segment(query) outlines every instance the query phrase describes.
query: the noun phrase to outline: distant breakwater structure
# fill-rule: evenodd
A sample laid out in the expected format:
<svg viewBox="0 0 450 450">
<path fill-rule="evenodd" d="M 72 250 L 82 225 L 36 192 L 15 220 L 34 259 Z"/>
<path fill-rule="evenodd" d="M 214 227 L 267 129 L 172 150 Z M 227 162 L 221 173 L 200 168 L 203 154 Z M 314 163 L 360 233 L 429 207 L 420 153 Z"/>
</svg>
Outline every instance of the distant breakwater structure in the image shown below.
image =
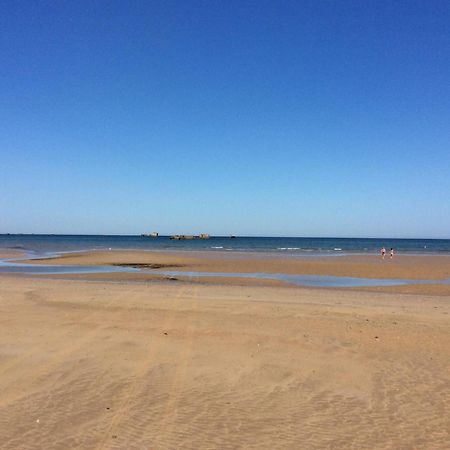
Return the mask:
<svg viewBox="0 0 450 450">
<path fill-rule="evenodd" d="M 189 240 L 200 239 L 205 240 L 210 238 L 210 235 L 205 233 L 202 233 L 198 235 L 174 235 L 170 236 L 170 239 L 173 240 Z"/>
<path fill-rule="evenodd" d="M 170 241 L 171 240 L 195 240 L 199 239 L 204 240 L 210 239 L 210 235 L 206 233 L 202 233 L 198 235 L 173 235 L 169 236 Z M 150 233 L 143 233 L 139 236 L 146 238 L 156 238 L 160 236 L 158 232 L 152 232 Z M 234 239 L 237 237 L 234 235 L 230 235 L 229 238 Z"/>
<path fill-rule="evenodd" d="M 205 240 L 210 238 L 210 235 L 206 233 L 202 233 L 198 235 L 173 235 L 169 236 L 170 240 L 191 240 L 200 239 Z M 159 237 L 159 233 L 157 232 L 152 232 L 150 233 L 145 233 L 141 234 L 141 237 L 148 238 L 155 238 Z"/>
</svg>

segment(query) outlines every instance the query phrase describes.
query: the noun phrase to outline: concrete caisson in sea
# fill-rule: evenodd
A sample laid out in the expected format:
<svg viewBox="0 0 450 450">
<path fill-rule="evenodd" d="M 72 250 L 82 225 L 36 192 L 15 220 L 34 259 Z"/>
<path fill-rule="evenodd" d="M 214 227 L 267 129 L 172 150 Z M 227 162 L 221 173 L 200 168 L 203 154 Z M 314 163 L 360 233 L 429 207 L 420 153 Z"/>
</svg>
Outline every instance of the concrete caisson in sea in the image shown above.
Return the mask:
<svg viewBox="0 0 450 450">
<path fill-rule="evenodd" d="M 185 240 L 204 239 L 209 239 L 210 237 L 210 235 L 205 233 L 203 233 L 199 235 L 174 235 L 170 236 L 170 239 L 173 240 Z"/>
<path fill-rule="evenodd" d="M 172 240 L 191 240 L 196 239 L 196 236 L 192 235 L 174 235 L 169 238 Z"/>
</svg>

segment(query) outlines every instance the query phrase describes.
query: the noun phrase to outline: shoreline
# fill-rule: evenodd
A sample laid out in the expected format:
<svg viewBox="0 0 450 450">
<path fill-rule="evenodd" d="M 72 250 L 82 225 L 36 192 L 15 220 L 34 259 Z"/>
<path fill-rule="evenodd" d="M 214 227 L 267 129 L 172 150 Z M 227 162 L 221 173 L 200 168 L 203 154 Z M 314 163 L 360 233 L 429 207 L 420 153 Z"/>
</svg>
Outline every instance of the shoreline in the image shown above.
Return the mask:
<svg viewBox="0 0 450 450">
<path fill-rule="evenodd" d="M 156 247 L 150 248 L 137 248 L 120 247 L 91 247 L 72 249 L 63 249 L 59 250 L 51 249 L 46 250 L 29 248 L 23 247 L 19 248 L 5 247 L 0 247 L 0 255 L 4 253 L 16 253 L 34 255 L 41 258 L 69 254 L 107 252 L 111 251 L 116 252 L 130 252 L 180 254 L 190 253 L 210 255 L 218 254 L 223 255 L 234 255 L 239 256 L 254 255 L 255 257 L 259 255 L 270 256 L 282 258 L 315 258 L 365 256 L 380 256 L 379 249 L 354 250 L 332 249 L 287 249 L 275 248 L 271 249 L 237 248 L 228 248 L 211 246 L 207 248 L 166 247 L 160 248 Z M 396 249 L 396 255 L 418 257 L 427 257 L 431 256 L 442 257 L 450 256 L 450 250 L 400 250 Z M 388 251 L 385 258 L 389 257 Z"/>
</svg>

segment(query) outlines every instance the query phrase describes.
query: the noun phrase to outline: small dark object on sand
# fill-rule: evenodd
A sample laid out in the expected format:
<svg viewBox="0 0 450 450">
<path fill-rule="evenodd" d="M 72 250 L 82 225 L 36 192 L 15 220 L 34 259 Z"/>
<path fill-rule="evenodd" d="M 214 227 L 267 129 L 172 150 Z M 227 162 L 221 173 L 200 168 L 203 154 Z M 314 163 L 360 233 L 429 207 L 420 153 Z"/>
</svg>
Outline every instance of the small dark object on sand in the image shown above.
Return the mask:
<svg viewBox="0 0 450 450">
<path fill-rule="evenodd" d="M 176 264 L 171 264 L 151 263 L 114 263 L 113 266 L 124 267 L 128 267 L 140 269 L 152 269 L 171 268 L 175 268 L 182 267 L 182 265 Z"/>
</svg>

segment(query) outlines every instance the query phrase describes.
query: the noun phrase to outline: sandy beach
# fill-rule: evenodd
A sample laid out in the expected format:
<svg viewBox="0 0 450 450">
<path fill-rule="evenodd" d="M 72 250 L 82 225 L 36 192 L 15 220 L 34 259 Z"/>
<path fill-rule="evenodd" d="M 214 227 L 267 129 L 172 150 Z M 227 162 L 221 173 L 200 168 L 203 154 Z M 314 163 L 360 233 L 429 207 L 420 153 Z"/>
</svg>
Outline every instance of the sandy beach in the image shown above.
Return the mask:
<svg viewBox="0 0 450 450">
<path fill-rule="evenodd" d="M 0 279 L 1 340 L 0 363 L 0 449 L 217 449 L 445 449 L 450 439 L 450 296 L 422 293 L 374 292 L 346 289 L 313 289 L 275 285 L 241 285 L 159 280 L 135 283 L 122 277 L 110 282 L 103 280 L 59 280 L 34 277 L 2 275 Z M 120 252 L 64 256 L 65 263 L 159 263 L 236 270 L 236 260 L 210 256 L 207 264 L 201 255 L 154 255 Z M 443 258 L 416 264 L 412 272 L 423 278 L 433 266 L 436 279 L 446 275 Z M 253 271 L 258 264 L 281 267 L 283 260 L 249 260 L 238 268 Z M 358 273 L 380 265 L 377 277 L 386 270 L 375 259 L 359 265 L 349 260 Z M 390 264 L 391 273 L 401 274 L 415 264 L 408 259 Z M 295 262 L 329 270 L 331 261 Z"/>
</svg>

